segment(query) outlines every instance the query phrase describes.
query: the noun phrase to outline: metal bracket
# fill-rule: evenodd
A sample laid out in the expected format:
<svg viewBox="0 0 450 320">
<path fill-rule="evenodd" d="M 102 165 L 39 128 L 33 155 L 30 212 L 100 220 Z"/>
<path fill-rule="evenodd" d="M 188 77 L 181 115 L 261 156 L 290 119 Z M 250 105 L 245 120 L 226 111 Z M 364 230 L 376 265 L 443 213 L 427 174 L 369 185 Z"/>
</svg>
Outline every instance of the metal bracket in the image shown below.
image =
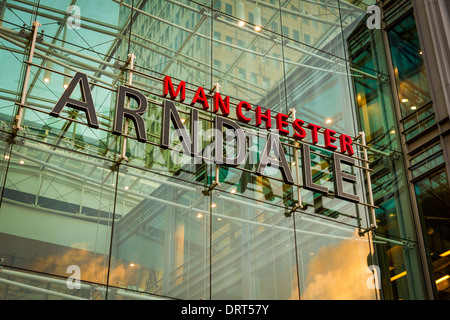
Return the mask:
<svg viewBox="0 0 450 320">
<path fill-rule="evenodd" d="M 284 214 L 286 217 L 291 217 L 293 213 L 295 213 L 298 209 L 302 209 L 305 207 L 301 204 L 297 203 L 288 211 L 285 211 Z"/>
<path fill-rule="evenodd" d="M 378 80 L 382 83 L 386 83 L 388 81 L 388 77 L 387 77 L 384 75 L 380 75 L 382 74 L 378 75 Z"/>
<path fill-rule="evenodd" d="M 16 139 L 18 131 L 20 131 L 15 128 L 9 134 L 5 132 L 1 133 L 0 134 L 0 141 L 3 141 L 9 144 L 15 144 L 21 146 L 22 146 L 25 144 L 25 140 L 22 136 L 21 139 Z"/>
<path fill-rule="evenodd" d="M 213 181 L 211 185 L 207 188 L 202 190 L 202 193 L 205 195 L 210 195 L 211 191 L 214 191 L 212 190 L 216 187 L 219 187 L 220 185 L 220 183 L 215 181 Z"/>
<path fill-rule="evenodd" d="M 119 158 L 115 163 L 111 164 L 109 162 L 105 162 L 106 167 L 110 169 L 110 170 L 114 172 L 117 171 L 122 173 L 126 173 L 127 171 L 127 169 L 121 166 L 120 166 L 123 160 L 129 161 L 127 160 L 130 160 L 126 157 L 119 156 Z"/>
<path fill-rule="evenodd" d="M 362 237 L 367 233 L 375 229 L 375 226 L 372 225 L 372 226 L 364 230 L 363 230 L 360 228 L 359 227 L 358 234 L 361 238 Z"/>
<path fill-rule="evenodd" d="M 388 157 L 393 160 L 399 160 L 401 158 L 401 154 L 399 152 L 393 151 L 389 154 L 389 156 Z"/>
<path fill-rule="evenodd" d="M 216 164 L 215 169 L 215 179 L 210 186 L 202 191 L 203 194 L 205 195 L 209 195 L 212 190 L 216 187 L 218 187 L 220 186 L 219 177 L 220 168 L 218 164 Z"/>
<path fill-rule="evenodd" d="M 404 246 L 405 247 L 411 249 L 415 248 L 414 247 L 414 243 L 409 241 L 404 240 L 403 242 L 402 240 L 402 242 Z"/>
</svg>

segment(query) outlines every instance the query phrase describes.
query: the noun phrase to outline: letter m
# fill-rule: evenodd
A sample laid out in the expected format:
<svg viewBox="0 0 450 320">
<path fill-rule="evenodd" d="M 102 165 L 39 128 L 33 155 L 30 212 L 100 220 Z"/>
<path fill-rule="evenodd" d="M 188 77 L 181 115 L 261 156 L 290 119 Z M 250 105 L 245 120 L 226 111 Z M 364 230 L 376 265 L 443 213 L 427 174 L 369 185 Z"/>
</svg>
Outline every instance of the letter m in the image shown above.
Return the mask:
<svg viewBox="0 0 450 320">
<path fill-rule="evenodd" d="M 166 75 L 163 81 L 163 94 L 164 98 L 168 94 L 170 94 L 171 99 L 175 99 L 178 95 L 179 94 L 181 94 L 180 100 L 182 103 L 185 99 L 185 81 L 181 81 L 178 86 L 176 91 L 174 90 L 172 82 L 170 77 Z"/>
</svg>

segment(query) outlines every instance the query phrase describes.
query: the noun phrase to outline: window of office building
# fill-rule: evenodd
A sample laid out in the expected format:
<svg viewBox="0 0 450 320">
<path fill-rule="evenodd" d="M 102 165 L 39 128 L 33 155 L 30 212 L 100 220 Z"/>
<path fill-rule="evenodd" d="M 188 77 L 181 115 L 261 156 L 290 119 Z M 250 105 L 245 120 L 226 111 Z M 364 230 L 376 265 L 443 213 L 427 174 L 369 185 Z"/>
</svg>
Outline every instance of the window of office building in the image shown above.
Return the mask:
<svg viewBox="0 0 450 320">
<path fill-rule="evenodd" d="M 441 147 L 439 143 L 428 148 L 416 156 L 411 161 L 411 170 L 414 183 L 414 189 L 416 194 L 419 211 L 424 224 L 424 231 L 427 249 L 433 274 L 434 286 L 439 299 L 449 300 L 449 293 L 450 281 L 448 276 L 450 272 L 449 264 L 450 248 L 450 202 L 448 196 L 450 193 L 448 177 L 445 168 L 445 164 Z"/>
<path fill-rule="evenodd" d="M 395 79 L 397 88 L 404 131 L 403 133 L 408 141 L 435 123 L 433 108 L 429 86 L 418 35 L 414 18 L 411 12 L 395 25 L 389 26 L 388 35 Z"/>
</svg>

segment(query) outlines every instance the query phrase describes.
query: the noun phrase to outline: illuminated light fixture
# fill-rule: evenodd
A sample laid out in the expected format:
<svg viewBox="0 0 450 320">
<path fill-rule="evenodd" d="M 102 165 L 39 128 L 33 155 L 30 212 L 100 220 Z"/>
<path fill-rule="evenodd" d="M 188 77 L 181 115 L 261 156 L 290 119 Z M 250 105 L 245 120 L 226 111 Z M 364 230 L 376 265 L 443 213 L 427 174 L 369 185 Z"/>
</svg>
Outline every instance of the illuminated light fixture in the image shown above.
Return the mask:
<svg viewBox="0 0 450 320">
<path fill-rule="evenodd" d="M 244 27 L 245 25 L 245 16 L 244 5 L 242 1 L 239 1 L 236 7 L 236 15 L 239 20 L 238 24 L 240 27 Z"/>
<path fill-rule="evenodd" d="M 219 221 L 221 221 L 223 219 L 219 217 L 219 218 L 216 219 Z"/>
<path fill-rule="evenodd" d="M 417 108 L 417 106 L 413 106 L 412 105 L 411 110 L 416 110 Z"/>
<path fill-rule="evenodd" d="M 329 124 L 330 123 L 333 121 L 330 119 L 326 119 L 325 123 Z"/>
<path fill-rule="evenodd" d="M 418 53 L 421 55 L 424 53 L 421 51 Z"/>
<path fill-rule="evenodd" d="M 261 10 L 259 6 L 256 6 L 254 10 L 254 22 L 255 26 L 254 30 L 259 32 L 261 29 Z"/>
<path fill-rule="evenodd" d="M 129 188 L 130 184 L 130 177 L 129 175 L 125 175 L 124 180 L 124 188 L 125 190 L 129 190 L 130 186 Z"/>
<path fill-rule="evenodd" d="M 391 277 L 391 282 L 392 282 L 406 275 L 408 273 L 405 271 L 401 273 L 397 275 L 396 275 L 393 277 Z"/>
<path fill-rule="evenodd" d="M 65 90 L 68 86 L 70 82 L 70 77 L 68 76 L 64 76 L 63 88 L 64 86 Z M 64 73 L 69 75 L 71 74 L 70 69 L 66 68 L 64 69 Z"/>
<path fill-rule="evenodd" d="M 214 204 L 213 202 L 211 205 L 211 208 L 215 208 L 216 206 L 215 202 Z"/>
<path fill-rule="evenodd" d="M 436 280 L 436 284 L 437 284 L 446 280 L 450 278 L 450 276 L 448 275 L 446 275 L 440 278 L 441 279 Z"/>
<path fill-rule="evenodd" d="M 186 120 L 183 118 L 181 118 L 181 122 L 184 123 L 185 123 Z"/>
<path fill-rule="evenodd" d="M 450 250 L 447 251 L 439 255 L 440 257 L 444 257 L 450 255 Z"/>
<path fill-rule="evenodd" d="M 405 103 L 409 101 L 409 100 L 405 98 L 401 100 L 404 104 Z"/>
<path fill-rule="evenodd" d="M 198 218 L 202 218 L 203 216 L 203 214 L 201 213 L 199 213 L 195 216 Z"/>
<path fill-rule="evenodd" d="M 23 165 L 25 163 L 22 159 L 21 161 L 20 159 L 19 164 Z"/>
<path fill-rule="evenodd" d="M 233 188 L 230 192 L 233 194 L 237 192 L 236 189 Z"/>
<path fill-rule="evenodd" d="M 295 161 L 293 162 L 292 163 L 293 166 L 297 164 L 296 163 Z"/>
<path fill-rule="evenodd" d="M 43 80 L 45 83 L 49 83 L 51 79 L 51 70 L 48 69 L 52 69 L 53 65 L 53 62 L 51 61 L 47 61 L 46 65 L 47 70 L 46 68 L 44 72 L 44 76 Z"/>
<path fill-rule="evenodd" d="M 10 158 L 9 155 L 5 155 L 4 158 L 8 160 Z"/>
<path fill-rule="evenodd" d="M 129 265 L 130 267 L 134 267 L 136 265 L 134 263 L 130 263 Z"/>
<path fill-rule="evenodd" d="M 397 132 L 394 130 L 393 130 L 389 133 L 394 134 Z"/>
</svg>

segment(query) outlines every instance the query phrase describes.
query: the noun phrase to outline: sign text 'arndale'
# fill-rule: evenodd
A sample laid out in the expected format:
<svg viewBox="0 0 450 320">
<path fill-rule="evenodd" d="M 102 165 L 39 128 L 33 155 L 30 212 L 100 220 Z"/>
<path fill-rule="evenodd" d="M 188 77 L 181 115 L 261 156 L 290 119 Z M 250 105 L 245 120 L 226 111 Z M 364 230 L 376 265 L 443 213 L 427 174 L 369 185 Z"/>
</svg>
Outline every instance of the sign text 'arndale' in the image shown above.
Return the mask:
<svg viewBox="0 0 450 320">
<path fill-rule="evenodd" d="M 254 108 L 247 102 L 241 101 L 235 109 L 236 117 L 240 122 L 258 127 L 263 126 L 267 129 L 277 129 L 269 132 L 255 174 L 264 175 L 267 166 L 281 170 L 285 183 L 294 184 L 294 180 L 278 135 L 286 136 L 290 134 L 289 125 L 292 125 L 292 138 L 301 142 L 307 135 L 307 129 L 311 136 L 312 144 L 318 144 L 320 126 L 311 123 L 304 127 L 304 121 L 297 119 L 291 123 L 288 122 L 288 115 L 281 113 L 276 113 L 274 126 L 269 108 L 263 113 L 260 106 Z M 228 95 L 223 99 L 217 91 L 212 98 L 212 112 L 216 113 L 220 111 L 222 116 L 215 117 L 214 124 L 215 133 L 214 140 L 214 163 L 232 166 L 237 166 L 244 163 L 246 158 L 247 142 L 245 133 L 238 123 L 226 117 L 230 116 L 230 104 Z M 113 133 L 119 135 L 123 134 L 124 123 L 125 117 L 134 123 L 137 141 L 147 142 L 145 122 L 143 115 L 147 111 L 148 103 L 146 97 L 140 92 L 132 88 L 121 86 L 118 87 Z M 191 130 L 187 131 L 173 101 L 165 100 L 163 104 L 163 111 L 161 139 L 161 147 L 169 148 L 170 128 L 172 123 L 181 143 L 185 154 L 195 158 L 201 158 L 201 154 L 197 140 L 198 132 L 199 110 L 192 107 L 190 116 Z M 323 133 L 324 147 L 331 151 L 341 150 L 333 153 L 335 192 L 336 197 L 355 202 L 359 202 L 359 197 L 344 191 L 343 181 L 356 183 L 356 177 L 341 170 L 342 163 L 352 166 L 356 161 L 350 157 L 354 154 L 352 137 L 342 134 L 337 138 L 335 131 L 326 128 Z M 64 92 L 50 113 L 53 116 L 58 117 L 65 106 L 85 112 L 88 125 L 93 128 L 100 128 L 87 76 L 85 73 L 77 72 Z M 313 183 L 310 149 L 309 144 L 302 144 L 302 159 L 303 187 L 315 192 L 328 193 L 328 189 L 324 186 Z M 163 81 L 163 95 L 173 100 L 185 101 L 186 84 L 182 80 L 175 90 L 170 77 L 166 76 Z M 224 128 L 234 133 L 236 155 L 232 158 L 225 156 L 223 150 L 224 141 L 223 136 Z M 189 105 L 201 104 L 203 111 L 210 108 L 207 97 L 203 88 L 199 86 Z M 81 101 L 71 98 L 73 91 L 80 85 Z M 134 99 L 139 107 L 132 109 L 126 107 L 126 99 Z M 254 124 L 251 118 L 246 116 L 245 112 L 253 111 L 255 116 Z M 269 156 L 273 153 L 275 157 Z"/>
</svg>

